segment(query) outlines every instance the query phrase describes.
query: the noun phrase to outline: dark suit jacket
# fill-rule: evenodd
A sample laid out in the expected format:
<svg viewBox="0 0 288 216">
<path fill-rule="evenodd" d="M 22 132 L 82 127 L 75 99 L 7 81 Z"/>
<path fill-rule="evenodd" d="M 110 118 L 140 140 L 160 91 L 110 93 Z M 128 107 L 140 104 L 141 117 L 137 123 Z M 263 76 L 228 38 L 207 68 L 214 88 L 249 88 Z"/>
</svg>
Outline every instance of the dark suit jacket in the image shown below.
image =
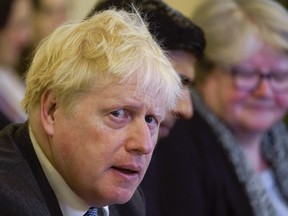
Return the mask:
<svg viewBox="0 0 288 216">
<path fill-rule="evenodd" d="M 32 146 L 28 131 L 28 124 L 18 124 L 10 125 L 0 132 L 0 216 L 26 216 L 30 215 L 37 216 L 62 216 L 61 210 L 54 193 L 48 182 Z M 140 190 L 137 190 L 132 198 L 128 203 L 121 205 L 113 205 L 109 206 L 110 216 L 145 216 L 145 209 L 144 198 Z"/>
<path fill-rule="evenodd" d="M 4 113 L 0 110 L 0 130 L 1 130 L 6 126 L 11 123 L 11 122 Z"/>
<path fill-rule="evenodd" d="M 162 140 L 158 143 L 147 172 L 141 184 L 145 195 L 148 216 L 173 216 L 177 215 L 202 216 L 250 216 L 254 215 L 247 195 L 242 184 L 240 183 L 234 170 L 233 166 L 228 157 L 215 133 L 210 127 L 195 110 L 193 118 L 185 121 L 178 121 L 167 139 Z"/>
</svg>

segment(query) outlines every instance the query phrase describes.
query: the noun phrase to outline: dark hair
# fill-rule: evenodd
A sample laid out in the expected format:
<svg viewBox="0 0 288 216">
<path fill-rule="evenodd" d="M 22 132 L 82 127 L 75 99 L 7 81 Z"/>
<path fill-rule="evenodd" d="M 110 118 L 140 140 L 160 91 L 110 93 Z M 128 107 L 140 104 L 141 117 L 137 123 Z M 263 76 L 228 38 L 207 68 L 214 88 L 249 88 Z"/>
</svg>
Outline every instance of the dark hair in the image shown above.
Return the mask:
<svg viewBox="0 0 288 216">
<path fill-rule="evenodd" d="M 34 9 L 37 10 L 39 10 L 41 7 L 41 1 L 39 0 L 32 0 L 32 4 Z"/>
<path fill-rule="evenodd" d="M 0 3 L 0 30 L 2 30 L 6 25 L 9 19 L 11 13 L 13 2 L 14 4 L 15 0 L 1 0 Z"/>
<path fill-rule="evenodd" d="M 288 9 L 288 1 L 286 0 L 276 0 L 281 4 L 287 9 Z"/>
<path fill-rule="evenodd" d="M 121 9 L 129 11 L 133 11 L 134 7 L 139 10 L 143 19 L 147 21 L 149 28 L 150 33 L 154 36 L 161 46 L 166 50 L 185 50 L 191 52 L 195 57 L 199 58 L 203 56 L 205 46 L 205 42 L 204 35 L 201 29 L 197 26 L 188 18 L 179 12 L 173 9 L 161 0 L 100 0 L 89 14 L 87 18 L 91 17 L 94 13 L 111 8 Z"/>
</svg>

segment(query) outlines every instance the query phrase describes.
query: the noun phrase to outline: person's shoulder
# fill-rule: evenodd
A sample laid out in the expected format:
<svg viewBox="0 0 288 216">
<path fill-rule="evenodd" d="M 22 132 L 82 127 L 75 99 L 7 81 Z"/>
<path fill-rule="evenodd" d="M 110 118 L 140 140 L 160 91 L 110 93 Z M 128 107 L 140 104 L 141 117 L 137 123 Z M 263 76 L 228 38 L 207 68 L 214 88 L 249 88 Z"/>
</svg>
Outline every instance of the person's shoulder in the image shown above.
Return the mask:
<svg viewBox="0 0 288 216">
<path fill-rule="evenodd" d="M 47 215 L 47 207 L 42 203 L 45 203 L 40 190 L 34 177 L 31 168 L 23 155 L 19 147 L 20 143 L 16 144 L 16 140 L 21 140 L 21 142 L 25 142 L 25 137 L 29 137 L 28 132 L 27 125 L 23 124 L 11 124 L 4 128 L 0 133 L 0 212 L 6 215 L 34 215 L 40 215 Z M 34 208 L 35 204 L 39 207 Z"/>
<path fill-rule="evenodd" d="M 4 183 L 6 180 L 8 185 L 12 180 L 14 178 L 18 178 L 17 176 L 20 174 L 19 169 L 25 165 L 24 159 L 18 146 L 15 142 L 15 138 L 17 135 L 17 133 L 22 124 L 10 124 L 0 131 L 0 183 Z"/>
<path fill-rule="evenodd" d="M 10 158 L 14 156 L 18 151 L 18 150 L 15 144 L 14 146 L 14 141 L 13 137 L 15 133 L 15 131 L 17 127 L 15 124 L 10 124 L 6 126 L 0 131 L 0 152 L 1 158 L 0 156 L 0 161 L 4 161 L 8 162 L 9 161 L 8 158 Z"/>
</svg>

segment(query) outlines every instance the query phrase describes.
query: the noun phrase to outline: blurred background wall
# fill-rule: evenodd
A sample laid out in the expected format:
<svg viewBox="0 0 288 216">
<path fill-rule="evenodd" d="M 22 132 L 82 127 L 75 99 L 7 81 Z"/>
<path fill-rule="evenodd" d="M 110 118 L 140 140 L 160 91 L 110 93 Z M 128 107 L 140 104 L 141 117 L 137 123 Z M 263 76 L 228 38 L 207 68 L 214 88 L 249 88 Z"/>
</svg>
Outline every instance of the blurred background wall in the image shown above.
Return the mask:
<svg viewBox="0 0 288 216">
<path fill-rule="evenodd" d="M 71 13 L 71 18 L 74 19 L 80 19 L 84 17 L 90 10 L 97 1 L 98 0 L 71 0 L 73 3 L 73 9 Z M 193 8 L 202 2 L 204 1 L 202 0 L 163 0 L 167 3 L 174 8 L 178 10 L 187 16 L 190 16 L 193 12 Z"/>
</svg>

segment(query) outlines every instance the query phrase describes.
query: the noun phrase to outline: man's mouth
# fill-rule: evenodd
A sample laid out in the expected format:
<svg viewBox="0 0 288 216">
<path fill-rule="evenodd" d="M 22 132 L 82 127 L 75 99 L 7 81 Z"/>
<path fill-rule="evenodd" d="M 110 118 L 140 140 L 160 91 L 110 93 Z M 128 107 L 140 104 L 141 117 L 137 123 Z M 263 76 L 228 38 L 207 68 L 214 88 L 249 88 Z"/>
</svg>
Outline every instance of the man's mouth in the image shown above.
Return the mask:
<svg viewBox="0 0 288 216">
<path fill-rule="evenodd" d="M 134 175 L 139 173 L 139 171 L 132 169 L 124 168 L 113 166 L 112 168 L 118 171 L 119 172 L 120 172 L 126 175 Z"/>
</svg>

